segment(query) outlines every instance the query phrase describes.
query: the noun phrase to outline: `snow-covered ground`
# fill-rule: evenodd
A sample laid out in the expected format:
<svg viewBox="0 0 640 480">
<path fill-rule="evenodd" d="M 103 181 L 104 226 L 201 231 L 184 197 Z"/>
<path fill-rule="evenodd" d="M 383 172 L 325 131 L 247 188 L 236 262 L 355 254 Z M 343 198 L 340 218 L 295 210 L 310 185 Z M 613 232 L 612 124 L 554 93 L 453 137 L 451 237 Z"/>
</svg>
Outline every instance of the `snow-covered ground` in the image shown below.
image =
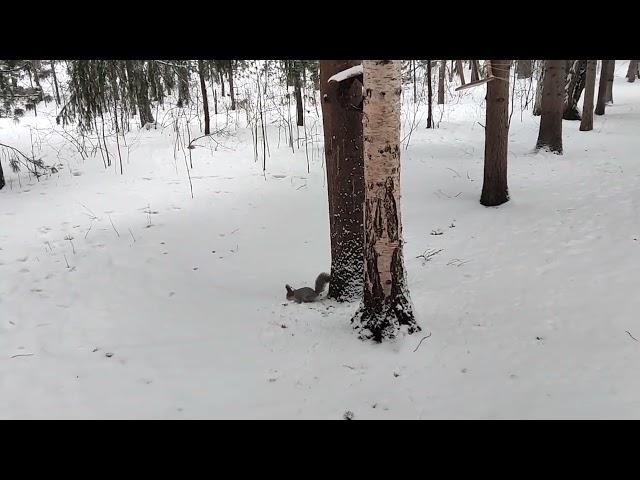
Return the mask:
<svg viewBox="0 0 640 480">
<path fill-rule="evenodd" d="M 640 418 L 640 298 L 635 291 L 640 281 L 640 83 L 625 83 L 626 62 L 618 62 L 613 100 L 604 117 L 595 117 L 593 132 L 578 132 L 579 122 L 563 122 L 565 155 L 532 152 L 540 119 L 516 107 L 510 130 L 509 177 L 511 201 L 497 209 L 480 206 L 484 136 L 483 86 L 446 105 L 438 129 L 416 128 L 402 157 L 402 210 L 408 283 L 422 332 L 380 345 L 359 341 L 348 323 L 357 305 L 340 305 L 328 300 L 313 304 L 286 304 L 284 285 L 307 286 L 330 265 L 326 184 L 321 151 L 310 151 L 310 174 L 304 150 L 277 147 L 278 128 L 269 127 L 270 153 L 265 174 L 254 156 L 250 132 L 240 128 L 215 151 L 205 148 L 193 149 L 192 198 L 182 152 L 175 157 L 171 128 L 129 133 L 130 151 L 123 147 L 124 176 L 113 167 L 105 171 L 99 155 L 84 162 L 58 135 L 40 135 L 44 163 L 62 162 L 62 170 L 39 181 L 5 171 L 9 183 L 0 195 L 0 418 L 305 418 L 340 419 L 349 410 L 355 419 L 428 418 Z M 29 126 L 48 127 L 52 119 L 41 113 L 16 125 L 4 118 L 0 123 L 1 141 L 31 150 Z M 417 257 L 427 251 L 439 251 L 427 262 Z"/>
</svg>

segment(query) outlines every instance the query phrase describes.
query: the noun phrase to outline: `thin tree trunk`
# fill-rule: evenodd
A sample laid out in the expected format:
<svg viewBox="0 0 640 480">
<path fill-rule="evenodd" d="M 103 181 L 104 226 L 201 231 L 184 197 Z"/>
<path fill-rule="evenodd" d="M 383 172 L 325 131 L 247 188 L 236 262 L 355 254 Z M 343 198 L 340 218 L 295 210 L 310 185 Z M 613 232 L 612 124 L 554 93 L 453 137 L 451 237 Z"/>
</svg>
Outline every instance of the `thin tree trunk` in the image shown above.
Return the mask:
<svg viewBox="0 0 640 480">
<path fill-rule="evenodd" d="M 438 93 L 438 98 L 437 103 L 442 106 L 445 102 L 445 85 L 444 87 L 445 80 L 446 60 L 440 60 L 439 72 Z"/>
<path fill-rule="evenodd" d="M 217 97 L 217 91 L 218 90 L 214 89 L 214 112 L 217 116 L 218 112 Z"/>
<path fill-rule="evenodd" d="M 233 61 L 229 59 L 228 70 L 229 84 L 229 88 L 231 100 L 231 110 L 235 110 L 236 108 L 235 95 L 234 87 L 234 83 L 233 68 L 234 70 Z"/>
<path fill-rule="evenodd" d="M 297 126 L 304 126 L 304 112 L 303 107 L 301 87 L 301 83 L 299 75 L 299 72 L 295 72 L 294 87 L 296 103 L 297 119 Z"/>
<path fill-rule="evenodd" d="M 516 73 L 518 79 L 530 78 L 532 75 L 532 64 L 531 60 L 518 60 L 516 64 Z"/>
<path fill-rule="evenodd" d="M 594 113 L 597 115 L 605 115 L 606 98 L 607 82 L 607 77 L 609 69 L 609 64 L 610 60 L 602 60 L 601 65 L 598 93 L 596 105 Z"/>
<path fill-rule="evenodd" d="M 580 120 L 581 118 L 578 108 L 578 103 L 583 90 L 585 86 L 587 60 L 576 60 L 571 62 L 571 66 L 567 76 L 563 110 L 563 119 L 568 120 Z"/>
<path fill-rule="evenodd" d="M 380 60 L 364 60 L 363 67 L 365 93 L 363 119 L 365 194 L 364 226 L 365 230 L 365 280 L 363 301 L 352 319 L 352 323 L 362 339 L 372 339 L 378 343 L 387 338 L 394 338 L 403 327 L 409 334 L 421 330 L 415 320 L 406 282 L 402 249 L 402 229 L 400 207 L 400 124 L 401 68 L 400 61 Z"/>
<path fill-rule="evenodd" d="M 326 162 L 329 210 L 331 253 L 331 279 L 328 296 L 339 301 L 353 301 L 362 294 L 364 269 L 363 256 L 364 239 L 363 216 L 364 192 L 364 171 L 362 125 L 362 83 L 357 77 L 340 82 L 327 82 L 330 77 L 343 70 L 361 64 L 361 60 L 320 60 L 320 89 L 324 136 L 324 146 Z"/>
<path fill-rule="evenodd" d="M 427 60 L 427 71 L 428 103 L 428 111 L 427 124 L 427 128 L 433 128 L 432 107 L 433 94 L 432 89 L 432 71 L 431 60 Z"/>
<path fill-rule="evenodd" d="M 562 116 L 563 108 L 564 86 L 566 77 L 565 72 L 565 60 L 545 60 L 545 68 L 541 108 L 541 118 L 538 139 L 536 145 L 536 149 L 547 149 L 553 153 L 562 154 Z"/>
<path fill-rule="evenodd" d="M 210 122 L 208 100 L 207 92 L 204 73 L 204 65 L 202 60 L 198 60 L 198 71 L 200 82 L 201 90 L 203 101 L 203 106 L 205 126 L 204 132 L 206 136 L 210 134 Z"/>
<path fill-rule="evenodd" d="M 61 104 L 60 96 L 59 93 L 59 89 L 56 72 L 55 71 L 55 64 L 54 60 L 50 60 L 50 63 L 54 82 L 56 101 L 58 105 Z"/>
<path fill-rule="evenodd" d="M 612 93 L 615 71 L 615 60 L 611 60 L 608 66 L 607 77 L 607 84 L 605 100 L 608 103 L 613 103 L 613 98 Z"/>
<path fill-rule="evenodd" d="M 582 117 L 580 128 L 581 131 L 591 131 L 593 127 L 594 93 L 595 89 L 595 85 L 597 60 L 587 60 L 586 81 Z"/>
<path fill-rule="evenodd" d="M 487 98 L 485 136 L 484 171 L 484 179 L 480 203 L 485 206 L 495 206 L 503 204 L 509 200 L 507 177 L 507 165 L 509 118 L 509 76 L 511 60 L 490 60 L 494 75 L 502 80 L 487 83 Z"/>
<path fill-rule="evenodd" d="M 225 92 L 224 75 L 223 77 L 222 69 L 219 73 L 221 86 L 221 94 L 223 98 L 226 95 Z"/>
<path fill-rule="evenodd" d="M 630 60 L 628 70 L 626 75 L 627 81 L 632 84 L 635 80 L 638 73 L 638 60 Z"/>
</svg>

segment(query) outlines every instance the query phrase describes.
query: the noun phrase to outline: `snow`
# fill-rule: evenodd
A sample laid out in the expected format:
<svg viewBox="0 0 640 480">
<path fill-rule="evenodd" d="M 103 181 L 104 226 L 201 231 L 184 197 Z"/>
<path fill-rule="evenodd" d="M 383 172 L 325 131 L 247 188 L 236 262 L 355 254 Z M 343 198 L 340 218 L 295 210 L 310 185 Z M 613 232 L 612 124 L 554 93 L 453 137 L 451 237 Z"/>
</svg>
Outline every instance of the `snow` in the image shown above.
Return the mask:
<svg viewBox="0 0 640 480">
<path fill-rule="evenodd" d="M 518 102 L 511 122 L 509 162 L 510 202 L 495 209 L 480 206 L 484 133 L 483 89 L 471 89 L 433 111 L 440 128 L 426 130 L 423 122 L 413 131 L 408 148 L 402 151 L 402 214 L 408 286 L 422 332 L 380 345 L 359 341 L 349 322 L 358 304 L 341 305 L 328 300 L 310 304 L 286 303 L 284 285 L 309 286 L 330 264 L 326 184 L 321 151 L 311 149 L 308 174 L 305 151 L 276 145 L 277 127 L 269 127 L 271 154 L 262 173 L 262 160 L 254 162 L 250 132 L 240 127 L 217 150 L 193 149 L 193 199 L 182 155 L 174 159 L 172 129 L 132 130 L 127 139 L 131 151 L 123 148 L 124 176 L 116 168 L 104 169 L 99 155 L 83 162 L 72 147 L 48 130 L 53 120 L 41 111 L 18 124 L 0 119 L 2 142 L 29 150 L 32 132 L 47 164 L 61 159 L 62 170 L 39 181 L 5 170 L 7 185 L 0 195 L 0 418 L 317 418 L 321 419 L 462 418 L 640 418 L 640 378 L 636 371 L 640 355 L 637 285 L 640 281 L 640 166 L 636 153 L 640 147 L 640 85 L 625 83 L 626 62 L 618 62 L 612 104 L 604 117 L 595 116 L 593 132 L 578 132 L 579 122 L 564 122 L 564 156 L 533 152 L 539 119 L 526 110 L 520 119 Z M 404 97 L 407 115 L 413 115 L 409 86 Z M 443 249 L 425 261 L 422 253 Z"/>
<path fill-rule="evenodd" d="M 361 64 L 349 68 L 342 71 L 332 76 L 328 80 L 328 82 L 341 82 L 347 79 L 358 76 L 363 74 L 363 67 Z"/>
</svg>

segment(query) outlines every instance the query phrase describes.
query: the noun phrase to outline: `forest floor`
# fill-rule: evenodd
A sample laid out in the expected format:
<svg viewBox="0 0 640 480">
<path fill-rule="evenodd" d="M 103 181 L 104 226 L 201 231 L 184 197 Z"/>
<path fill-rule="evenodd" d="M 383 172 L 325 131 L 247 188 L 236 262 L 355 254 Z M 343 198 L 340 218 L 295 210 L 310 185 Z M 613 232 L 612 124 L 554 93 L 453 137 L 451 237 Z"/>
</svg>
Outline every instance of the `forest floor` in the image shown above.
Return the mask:
<svg viewBox="0 0 640 480">
<path fill-rule="evenodd" d="M 57 134 L 41 134 L 52 122 L 51 116 L 25 117 L 18 126 L 3 118 L 0 123 L 0 141 L 30 150 L 30 127 L 36 128 L 45 163 L 62 162 L 60 172 L 39 179 L 4 171 L 9 181 L 0 196 L 0 418 L 296 418 L 341 419 L 349 410 L 355 419 L 502 418 L 640 418 L 640 296 L 636 293 L 640 280 L 640 83 L 625 83 L 626 63 L 619 62 L 613 100 L 604 117 L 595 116 L 593 132 L 579 132 L 579 122 L 564 121 L 564 156 L 533 152 L 540 120 L 515 105 L 509 140 L 509 202 L 495 209 L 481 206 L 484 139 L 484 86 L 436 111 L 439 128 L 426 130 L 423 123 L 413 132 L 408 149 L 402 151 L 402 210 L 408 285 L 422 332 L 380 345 L 358 340 L 349 323 L 357 304 L 339 304 L 326 299 L 314 304 L 287 304 L 284 285 L 309 286 L 330 264 L 326 182 L 321 149 L 310 149 L 309 172 L 304 147 L 292 153 L 272 125 L 265 173 L 254 155 L 250 131 L 238 128 L 215 151 L 201 147 L 192 150 L 192 197 L 182 152 L 174 160 L 174 142 L 170 129 L 132 131 L 123 150 L 123 176 L 118 165 L 105 170 L 99 155 L 83 162 Z"/>
</svg>

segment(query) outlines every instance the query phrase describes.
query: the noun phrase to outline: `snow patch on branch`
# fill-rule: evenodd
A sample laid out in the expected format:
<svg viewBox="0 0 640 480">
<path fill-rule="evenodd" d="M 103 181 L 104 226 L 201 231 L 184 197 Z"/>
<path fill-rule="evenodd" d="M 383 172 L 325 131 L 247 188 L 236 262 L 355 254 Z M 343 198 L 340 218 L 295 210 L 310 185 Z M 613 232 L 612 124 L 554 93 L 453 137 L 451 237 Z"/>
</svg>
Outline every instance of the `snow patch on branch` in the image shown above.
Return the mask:
<svg viewBox="0 0 640 480">
<path fill-rule="evenodd" d="M 361 64 L 356 66 L 352 67 L 337 73 L 328 79 L 328 83 L 333 81 L 337 82 L 341 82 L 347 79 L 358 76 L 363 74 L 363 68 Z"/>
</svg>

